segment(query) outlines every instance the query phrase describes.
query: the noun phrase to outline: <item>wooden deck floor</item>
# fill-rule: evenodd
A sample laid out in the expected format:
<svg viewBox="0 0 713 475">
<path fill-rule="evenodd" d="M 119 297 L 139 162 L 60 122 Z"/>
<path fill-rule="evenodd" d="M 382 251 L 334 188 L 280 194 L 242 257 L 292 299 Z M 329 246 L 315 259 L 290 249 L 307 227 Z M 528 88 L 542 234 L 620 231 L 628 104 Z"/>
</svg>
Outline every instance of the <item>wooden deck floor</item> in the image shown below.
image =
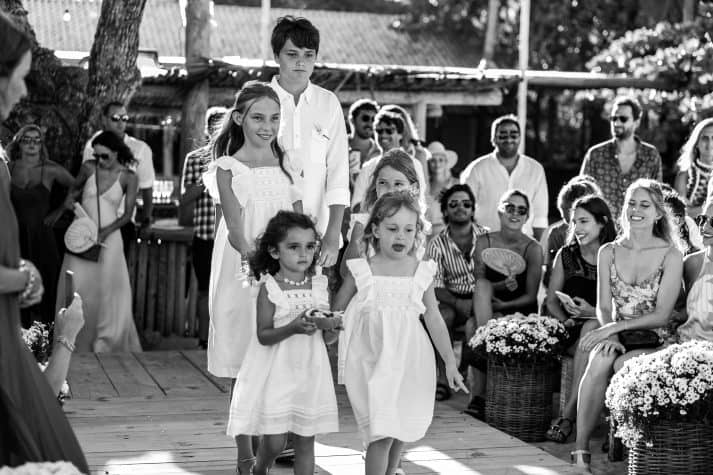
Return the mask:
<svg viewBox="0 0 713 475">
<path fill-rule="evenodd" d="M 68 378 L 73 396 L 64 407 L 86 454 L 93 473 L 109 475 L 124 474 L 234 474 L 235 450 L 233 441 L 224 434 L 227 414 L 229 381 L 212 377 L 206 371 L 205 351 L 154 351 L 134 354 L 74 354 Z M 569 465 L 539 449 L 494 429 L 445 404 L 437 403 L 432 426 L 423 441 L 408 445 L 404 454 L 404 468 L 407 474 L 516 474 L 547 475 L 575 473 Z M 317 474 L 363 475 L 361 447 L 352 413 L 343 386 L 337 386 L 341 432 L 318 437 L 316 451 Z M 277 465 L 271 473 L 281 475 L 292 473 L 291 467 Z"/>
</svg>

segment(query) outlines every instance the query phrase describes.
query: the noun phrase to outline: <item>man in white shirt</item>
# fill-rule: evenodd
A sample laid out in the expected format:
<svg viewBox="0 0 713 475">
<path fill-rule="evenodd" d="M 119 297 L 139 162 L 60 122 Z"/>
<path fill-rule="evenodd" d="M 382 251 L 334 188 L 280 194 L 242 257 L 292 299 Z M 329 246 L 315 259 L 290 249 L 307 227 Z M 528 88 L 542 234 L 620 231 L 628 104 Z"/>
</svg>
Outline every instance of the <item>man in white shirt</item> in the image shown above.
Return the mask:
<svg viewBox="0 0 713 475">
<path fill-rule="evenodd" d="M 103 107 L 101 121 L 102 128 L 87 141 L 83 153 L 83 162 L 93 159 L 93 150 L 91 144 L 93 138 L 103 131 L 110 131 L 123 138 L 124 142 L 131 150 L 137 162 L 133 169 L 137 174 L 139 190 L 143 201 L 143 217 L 139 225 L 143 228 L 149 227 L 151 223 L 152 209 L 152 197 L 155 174 L 151 149 L 145 142 L 130 136 L 125 131 L 129 118 L 126 107 L 121 102 L 113 101 L 108 103 Z M 130 222 L 121 228 L 125 252 L 128 252 L 128 243 L 136 238 L 136 228 L 134 222 Z M 120 210 L 124 208 L 122 203 Z"/>
<path fill-rule="evenodd" d="M 303 207 L 306 214 L 312 215 L 322 236 L 319 264 L 325 267 L 334 266 L 338 257 L 344 208 L 349 205 L 349 178 L 348 141 L 342 108 L 335 94 L 311 83 L 309 79 L 313 71 L 319 47 L 319 32 L 306 18 L 280 17 L 272 33 L 271 42 L 275 60 L 279 65 L 279 75 L 272 78 L 271 85 L 279 96 L 281 104 L 281 121 L 277 140 L 286 153 L 289 167 L 304 177 Z"/>
<path fill-rule="evenodd" d="M 460 182 L 469 185 L 476 196 L 476 206 L 475 217 L 477 222 L 493 231 L 500 230 L 500 222 L 497 211 L 499 199 L 507 190 L 516 188 L 525 192 L 530 200 L 532 209 L 528 220 L 523 227 L 523 232 L 539 240 L 548 225 L 548 189 L 544 170 L 541 164 L 532 158 L 518 153 L 521 137 L 520 127 L 515 115 L 505 115 L 496 119 L 491 126 L 491 142 L 496 149 L 492 152 L 476 159 L 465 168 L 460 177 Z"/>
</svg>

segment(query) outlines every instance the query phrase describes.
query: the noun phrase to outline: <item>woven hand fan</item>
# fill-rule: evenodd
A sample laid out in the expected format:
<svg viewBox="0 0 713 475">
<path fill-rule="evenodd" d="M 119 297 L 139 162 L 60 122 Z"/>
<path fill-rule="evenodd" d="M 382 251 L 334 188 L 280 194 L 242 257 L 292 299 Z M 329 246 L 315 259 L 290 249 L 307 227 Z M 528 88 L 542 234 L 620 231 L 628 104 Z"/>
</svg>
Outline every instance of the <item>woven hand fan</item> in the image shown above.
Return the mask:
<svg viewBox="0 0 713 475">
<path fill-rule="evenodd" d="M 77 253 L 81 253 L 89 249 L 97 242 L 98 236 L 98 231 L 96 223 L 89 217 L 84 209 L 75 203 L 75 211 L 76 217 L 67 229 L 64 236 L 64 241 L 65 245 L 70 252 Z"/>
<path fill-rule="evenodd" d="M 481 256 L 483 261 L 487 266 L 500 273 L 506 275 L 516 275 L 522 273 L 526 268 L 526 263 L 520 254 L 517 253 L 508 249 L 500 248 L 488 248 L 483 250 Z"/>
</svg>

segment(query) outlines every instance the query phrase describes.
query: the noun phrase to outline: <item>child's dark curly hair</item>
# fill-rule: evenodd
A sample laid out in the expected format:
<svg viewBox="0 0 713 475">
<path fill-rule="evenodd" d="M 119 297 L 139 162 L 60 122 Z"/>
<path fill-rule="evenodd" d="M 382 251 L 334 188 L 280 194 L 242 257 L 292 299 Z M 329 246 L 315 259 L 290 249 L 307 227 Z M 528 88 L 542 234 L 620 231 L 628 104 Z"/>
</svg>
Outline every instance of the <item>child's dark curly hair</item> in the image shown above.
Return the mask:
<svg viewBox="0 0 713 475">
<path fill-rule="evenodd" d="M 280 265 L 278 260 L 272 257 L 271 252 L 278 248 L 278 244 L 286 238 L 289 230 L 293 228 L 310 229 L 314 231 L 315 237 L 319 244 L 320 236 L 315 225 L 311 218 L 303 214 L 290 211 L 279 211 L 268 223 L 264 232 L 256 241 L 256 251 L 250 256 L 249 263 L 251 269 L 254 276 L 259 280 L 262 274 L 267 273 L 274 276 L 280 269 Z M 313 261 L 307 271 L 307 275 L 313 275 L 319 252 L 316 252 Z"/>
</svg>

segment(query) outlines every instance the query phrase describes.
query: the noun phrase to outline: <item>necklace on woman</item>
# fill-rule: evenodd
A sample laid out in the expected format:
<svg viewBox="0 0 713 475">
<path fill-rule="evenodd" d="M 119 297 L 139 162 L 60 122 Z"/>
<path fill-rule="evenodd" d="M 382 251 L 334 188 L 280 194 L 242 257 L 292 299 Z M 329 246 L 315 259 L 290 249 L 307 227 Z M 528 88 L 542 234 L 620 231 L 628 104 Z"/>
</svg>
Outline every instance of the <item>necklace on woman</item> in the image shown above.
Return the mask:
<svg viewBox="0 0 713 475">
<path fill-rule="evenodd" d="M 311 278 L 307 275 L 305 275 L 304 279 L 301 281 L 294 281 L 287 278 L 283 275 L 279 274 L 277 274 L 277 278 L 278 277 L 285 283 L 296 287 L 305 285 L 309 280 Z"/>
</svg>

